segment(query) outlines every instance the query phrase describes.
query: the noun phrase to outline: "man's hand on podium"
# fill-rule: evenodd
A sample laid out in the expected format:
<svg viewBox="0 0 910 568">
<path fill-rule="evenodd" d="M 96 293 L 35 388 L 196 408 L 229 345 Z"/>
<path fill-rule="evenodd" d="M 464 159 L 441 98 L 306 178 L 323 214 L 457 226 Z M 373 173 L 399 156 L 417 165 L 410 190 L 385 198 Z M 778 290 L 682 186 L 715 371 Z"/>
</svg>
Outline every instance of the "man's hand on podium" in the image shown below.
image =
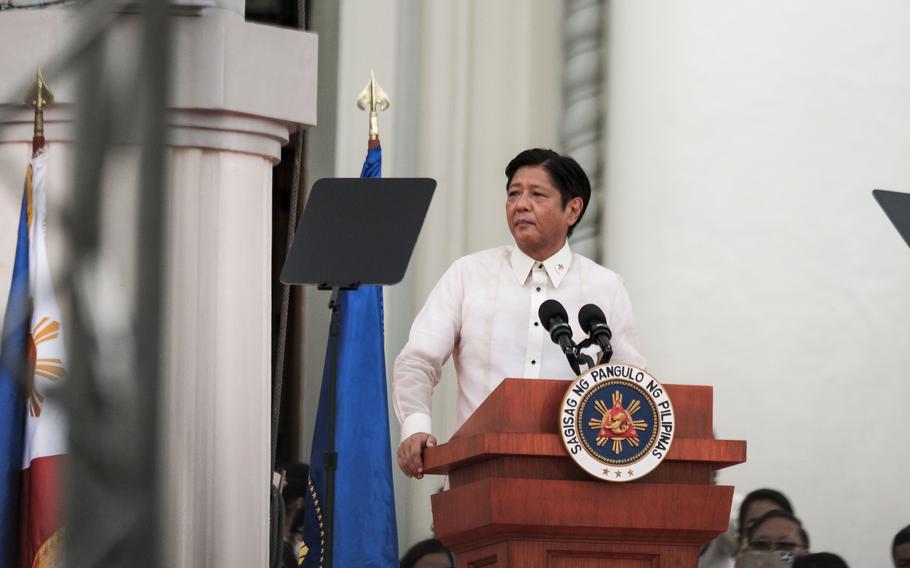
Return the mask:
<svg viewBox="0 0 910 568">
<path fill-rule="evenodd" d="M 423 473 L 422 452 L 425 447 L 434 447 L 437 442 L 436 438 L 431 434 L 423 432 L 419 432 L 410 436 L 400 443 L 397 453 L 398 463 L 401 470 L 406 476 L 418 479 L 422 479 Z"/>
</svg>

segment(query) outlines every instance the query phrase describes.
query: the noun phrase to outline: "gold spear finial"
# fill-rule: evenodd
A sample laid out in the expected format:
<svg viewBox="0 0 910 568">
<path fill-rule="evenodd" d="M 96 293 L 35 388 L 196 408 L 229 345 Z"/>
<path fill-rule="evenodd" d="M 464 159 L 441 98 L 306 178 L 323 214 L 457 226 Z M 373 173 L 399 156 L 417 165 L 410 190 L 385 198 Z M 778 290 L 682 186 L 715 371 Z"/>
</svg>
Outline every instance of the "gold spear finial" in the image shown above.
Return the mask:
<svg viewBox="0 0 910 568">
<path fill-rule="evenodd" d="M 34 130 L 34 136 L 36 139 L 44 137 L 44 121 L 43 114 L 45 106 L 54 102 L 54 97 L 43 77 L 40 65 L 36 74 L 35 81 L 25 101 L 29 105 L 35 107 Z"/>
<path fill-rule="evenodd" d="M 369 140 L 379 140 L 378 115 L 377 111 L 384 111 L 389 108 L 390 102 L 386 94 L 379 85 L 374 76 L 373 70 L 371 70 L 369 82 L 360 94 L 357 101 L 358 108 L 369 111 Z"/>
</svg>

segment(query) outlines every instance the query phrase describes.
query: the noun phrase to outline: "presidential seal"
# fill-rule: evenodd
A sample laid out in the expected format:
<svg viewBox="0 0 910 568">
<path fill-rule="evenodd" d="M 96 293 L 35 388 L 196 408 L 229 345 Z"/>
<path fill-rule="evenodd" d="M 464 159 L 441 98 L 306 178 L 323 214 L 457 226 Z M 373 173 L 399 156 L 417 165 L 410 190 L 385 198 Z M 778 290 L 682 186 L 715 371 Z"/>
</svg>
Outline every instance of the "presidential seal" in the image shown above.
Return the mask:
<svg viewBox="0 0 910 568">
<path fill-rule="evenodd" d="M 599 479 L 617 482 L 624 482 L 642 478 L 659 465 L 667 455 L 673 439 L 675 423 L 673 407 L 665 388 L 650 373 L 632 366 L 618 363 L 598 366 L 587 371 L 573 381 L 563 397 L 559 415 L 559 429 L 566 448 L 572 458 L 589 474 Z"/>
</svg>

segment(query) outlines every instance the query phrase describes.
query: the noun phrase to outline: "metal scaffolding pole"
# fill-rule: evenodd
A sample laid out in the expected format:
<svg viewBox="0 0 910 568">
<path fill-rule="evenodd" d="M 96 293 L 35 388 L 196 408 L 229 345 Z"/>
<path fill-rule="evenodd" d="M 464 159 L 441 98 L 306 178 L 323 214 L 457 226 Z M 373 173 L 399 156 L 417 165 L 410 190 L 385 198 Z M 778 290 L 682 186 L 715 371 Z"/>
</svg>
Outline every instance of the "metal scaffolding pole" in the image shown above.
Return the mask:
<svg viewBox="0 0 910 568">
<path fill-rule="evenodd" d="M 169 2 L 149 0 L 141 5 L 141 34 L 135 70 L 135 97 L 114 94 L 110 72 L 110 29 L 95 30 L 73 68 L 80 75 L 75 150 L 74 192 L 64 219 L 71 250 L 71 262 L 64 281 L 69 304 L 68 332 L 70 359 L 69 377 L 63 397 L 69 418 L 70 453 L 67 480 L 67 511 L 66 566 L 71 567 L 158 567 L 162 562 L 160 519 L 160 469 L 161 441 L 160 414 L 162 354 L 161 323 L 164 271 L 166 97 L 168 92 L 170 35 Z M 101 213 L 104 204 L 102 171 L 113 143 L 121 143 L 134 125 L 122 123 L 137 114 L 138 151 L 140 158 L 136 219 L 135 288 L 120 299 L 113 267 L 101 251 Z M 120 3 L 95 1 L 93 9 L 101 2 L 113 13 L 120 9 Z"/>
</svg>

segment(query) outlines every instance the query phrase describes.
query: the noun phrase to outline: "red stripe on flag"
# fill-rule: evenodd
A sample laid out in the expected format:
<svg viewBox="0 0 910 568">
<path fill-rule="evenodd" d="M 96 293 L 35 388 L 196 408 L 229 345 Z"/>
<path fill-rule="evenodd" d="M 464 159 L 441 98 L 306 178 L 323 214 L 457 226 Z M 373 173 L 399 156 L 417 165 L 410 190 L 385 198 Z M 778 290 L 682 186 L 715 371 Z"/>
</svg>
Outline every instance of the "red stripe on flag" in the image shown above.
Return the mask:
<svg viewBox="0 0 910 568">
<path fill-rule="evenodd" d="M 61 487 L 64 455 L 33 458 L 30 467 L 22 471 L 20 502 L 20 568 L 33 568 L 34 559 L 41 548 L 62 526 L 62 491 Z"/>
</svg>

